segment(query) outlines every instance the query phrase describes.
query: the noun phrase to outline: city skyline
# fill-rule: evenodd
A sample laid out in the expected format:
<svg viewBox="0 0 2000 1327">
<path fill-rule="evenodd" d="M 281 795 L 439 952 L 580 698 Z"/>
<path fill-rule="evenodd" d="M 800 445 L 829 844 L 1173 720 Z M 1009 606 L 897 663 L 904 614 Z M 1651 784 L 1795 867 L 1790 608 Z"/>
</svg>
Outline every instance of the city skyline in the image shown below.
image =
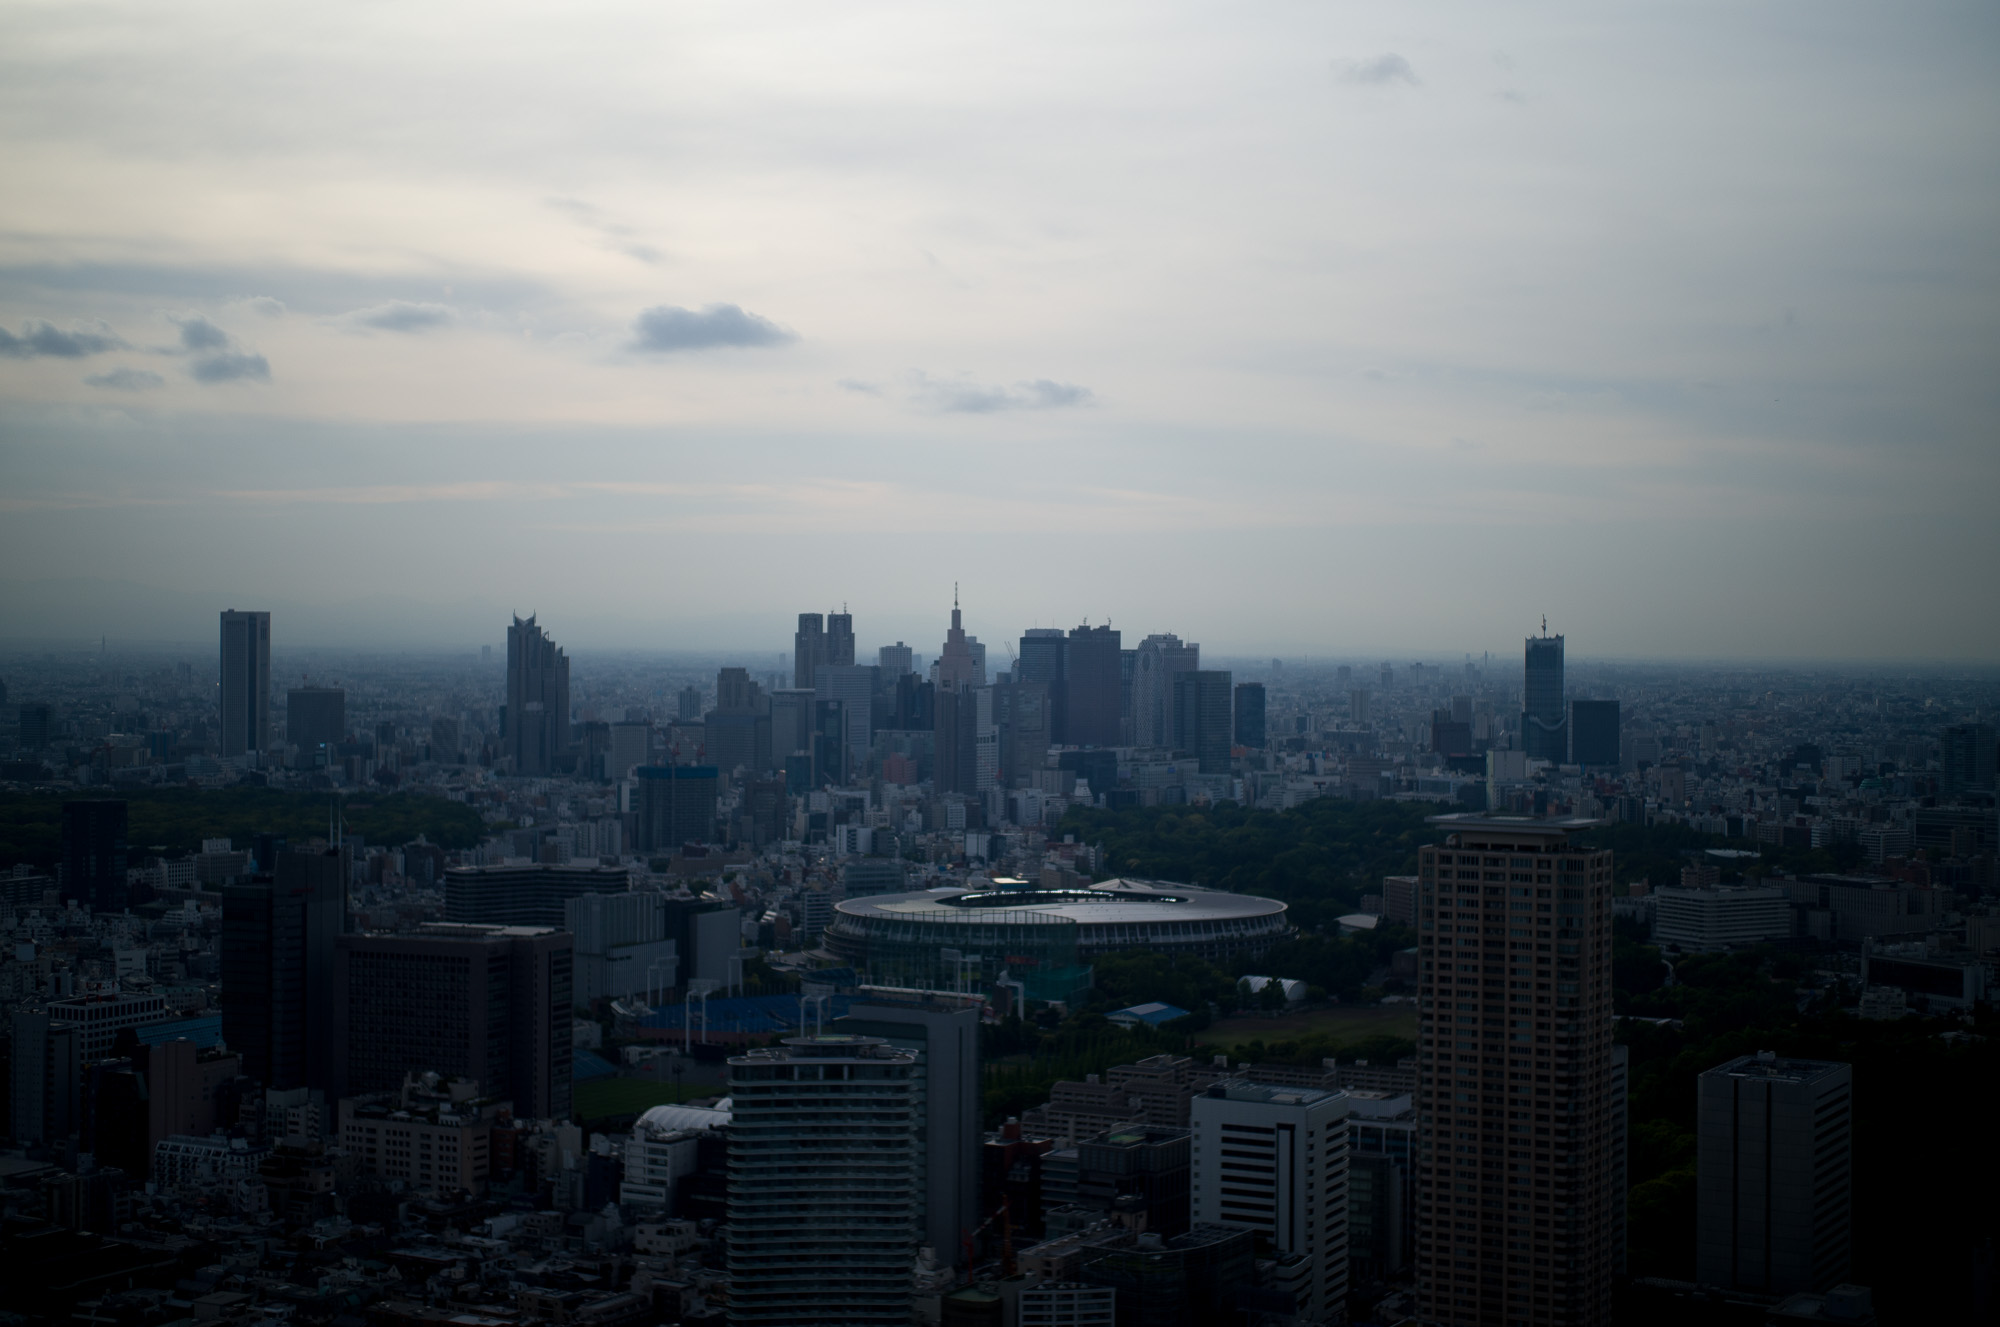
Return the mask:
<svg viewBox="0 0 2000 1327">
<path fill-rule="evenodd" d="M 418 611 L 405 596 L 385 596 L 375 604 L 360 600 L 328 609 L 270 599 L 256 600 L 272 623 L 271 656 L 291 669 L 313 658 L 321 668 L 397 654 L 444 659 L 492 650 L 488 661 L 505 667 L 508 617 L 540 617 L 573 657 L 613 659 L 655 658 L 675 666 L 708 667 L 719 661 L 745 666 L 759 679 L 796 672 L 796 639 L 792 607 L 780 601 L 768 612 L 739 612 L 705 621 L 728 624 L 712 639 L 678 633 L 673 624 L 660 624 L 658 641 L 618 637 L 621 624 L 603 616 L 501 608 L 496 614 L 458 604 L 442 612 Z M 1718 652 L 1625 652 L 1590 647 L 1598 624 L 1551 621 L 1548 628 L 1583 626 L 1582 649 L 1569 649 L 1570 666 L 1715 669 L 1828 666 L 1854 670 L 1982 676 L 2000 669 L 2000 656 L 1927 654 L 1908 648 L 1846 654 Z M 1276 658 L 1284 667 L 1454 665 L 1514 659 L 1544 619 L 1531 610 L 1521 617 L 1519 631 L 1497 641 L 1384 642 L 1361 637 L 1308 648 L 1237 640 L 1201 647 L 1207 658 L 1239 667 L 1263 665 Z M 0 657 L 116 655 L 213 657 L 216 647 L 186 624 L 197 623 L 212 640 L 219 596 L 178 595 L 161 632 L 98 630 L 69 635 L 5 634 L 12 624 L 0 625 Z M 862 610 L 849 613 L 857 659 L 873 664 L 881 647 L 905 646 L 928 665 L 937 661 L 949 630 L 949 607 L 934 615 L 910 612 L 876 618 Z M 1194 611 L 1169 609 L 1167 621 L 1149 620 L 1134 627 L 1129 617 L 1094 615 L 1080 623 L 1117 629 L 1135 648 L 1161 625 L 1186 632 Z M 981 615 L 996 644 L 988 675 L 1003 670 L 1024 636 L 1053 629 L 1044 611 L 1022 626 L 994 629 L 991 616 Z M 275 686 L 339 684 L 332 675 L 280 670 L 275 663 L 270 674 Z M 409 609 L 408 631 L 368 627 L 381 603 Z M 461 631 L 441 632 L 437 618 L 450 615 L 469 624 Z"/>
</svg>

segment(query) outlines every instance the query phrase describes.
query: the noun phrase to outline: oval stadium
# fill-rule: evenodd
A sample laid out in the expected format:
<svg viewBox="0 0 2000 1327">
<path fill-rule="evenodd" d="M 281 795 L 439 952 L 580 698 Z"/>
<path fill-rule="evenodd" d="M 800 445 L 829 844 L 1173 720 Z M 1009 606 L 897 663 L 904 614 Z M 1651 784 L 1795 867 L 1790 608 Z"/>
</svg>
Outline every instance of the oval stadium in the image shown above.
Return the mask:
<svg viewBox="0 0 2000 1327">
<path fill-rule="evenodd" d="M 1159 881 L 1120 878 L 1068 890 L 1001 890 L 955 887 L 851 899 L 837 903 L 823 943 L 834 956 L 863 972 L 876 984 L 942 990 L 971 990 L 1007 977 L 1021 982 L 1029 999 L 1070 1002 L 1089 984 L 1089 966 L 1099 955 L 1144 948 L 1219 962 L 1243 953 L 1257 954 L 1291 935 L 1284 902 Z"/>
</svg>

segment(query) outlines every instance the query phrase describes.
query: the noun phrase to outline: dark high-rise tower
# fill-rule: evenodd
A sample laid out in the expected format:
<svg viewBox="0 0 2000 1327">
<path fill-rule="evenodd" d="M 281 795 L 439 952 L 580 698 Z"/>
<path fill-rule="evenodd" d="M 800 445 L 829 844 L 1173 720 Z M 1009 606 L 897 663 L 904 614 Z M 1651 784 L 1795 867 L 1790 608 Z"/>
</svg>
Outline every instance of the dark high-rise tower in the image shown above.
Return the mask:
<svg viewBox="0 0 2000 1327">
<path fill-rule="evenodd" d="M 1236 685 L 1234 692 L 1234 726 L 1235 744 L 1260 750 L 1267 745 L 1266 711 L 1266 691 L 1263 683 L 1242 683 Z"/>
<path fill-rule="evenodd" d="M 1615 770 L 1621 763 L 1620 708 L 1617 700 L 1576 700 L 1570 706 L 1570 761 L 1577 765 Z"/>
<path fill-rule="evenodd" d="M 1419 1320 L 1454 1327 L 1490 1324 L 1603 1324 L 1610 1319 L 1612 1281 L 1624 1253 L 1625 1050 L 1613 1045 L 1611 990 L 1611 852 L 1574 845 L 1569 830 L 1592 822 L 1548 822 L 1503 816 L 1449 815 L 1432 818 L 1449 837 L 1419 850 L 1420 1017 L 1417 1272 Z"/>
<path fill-rule="evenodd" d="M 220 754 L 227 759 L 266 750 L 270 743 L 270 616 L 269 612 L 227 610 L 220 616 L 220 683 L 219 692 Z"/>
<path fill-rule="evenodd" d="M 101 799 L 65 802 L 62 806 L 63 897 L 80 899 L 99 912 L 123 912 L 127 905 L 127 804 L 124 800 Z"/>
<path fill-rule="evenodd" d="M 1014 681 L 1055 685 L 1063 676 L 1064 632 L 1053 628 L 1031 628 L 1020 638 L 1018 659 L 1014 671 Z"/>
<path fill-rule="evenodd" d="M 1184 643 L 1171 633 L 1151 635 L 1141 642 L 1133 656 L 1129 709 L 1133 718 L 1132 740 L 1136 745 L 1190 749 L 1188 739 L 1179 731 L 1175 698 L 1176 676 L 1199 668 L 1199 644 Z"/>
<path fill-rule="evenodd" d="M 851 615 L 843 609 L 841 613 L 828 613 L 827 618 L 825 665 L 836 667 L 852 667 L 855 662 L 855 642 Z"/>
<path fill-rule="evenodd" d="M 1943 790 L 1949 796 L 1972 790 L 1993 790 L 1996 780 L 1996 742 L 1994 726 L 1982 723 L 1968 723 L 1949 726 L 1944 730 L 1940 750 Z"/>
<path fill-rule="evenodd" d="M 1569 758 L 1564 691 L 1564 636 L 1548 636 L 1544 620 L 1544 635 L 1526 639 L 1523 729 L 1523 749 L 1529 758 L 1542 759 L 1561 765 Z"/>
<path fill-rule="evenodd" d="M 331 989 L 334 940 L 346 927 L 346 854 L 338 848 L 319 852 L 278 853 L 273 875 L 229 885 L 224 889 L 220 1003 L 225 1044 L 243 1056 L 244 1073 L 269 1088 L 331 1087 Z"/>
<path fill-rule="evenodd" d="M 923 1131 L 927 1122 L 918 1051 L 891 1048 L 882 1038 L 840 1034 L 786 1039 L 782 1047 L 753 1049 L 729 1059 L 729 1085 L 735 1108 L 728 1135 L 727 1268 L 731 1279 L 727 1320 L 732 1327 L 786 1327 L 797 1323 L 900 1324 L 910 1320 L 910 1264 L 926 1229 Z"/>
<path fill-rule="evenodd" d="M 795 634 L 793 686 L 796 690 L 812 688 L 815 669 L 828 661 L 826 656 L 827 642 L 823 616 L 818 613 L 800 613 L 798 617 L 798 626 Z"/>
<path fill-rule="evenodd" d="M 688 843 L 708 843 L 716 840 L 717 803 L 720 787 L 720 770 L 714 765 L 638 766 L 634 806 L 636 814 L 635 850 L 642 853 L 672 854 Z"/>
<path fill-rule="evenodd" d="M 1172 727 L 1178 735 L 1177 747 L 1195 756 L 1202 774 L 1227 774 L 1230 770 L 1233 729 L 1231 672 L 1216 670 L 1191 670 L 1172 673 Z"/>
<path fill-rule="evenodd" d="M 1696 1273 L 1702 1283 L 1775 1295 L 1825 1289 L 1845 1278 L 1850 1267 L 1852 1190 L 1852 1069 L 1847 1063 L 1790 1059 L 1766 1052 L 1743 1056 L 1701 1074 L 1697 1081 Z"/>
<path fill-rule="evenodd" d="M 563 762 L 570 740 L 569 665 L 565 652 L 557 647 L 531 616 L 525 621 L 515 616 L 508 632 L 508 670 L 505 751 L 512 758 L 514 774 L 541 775 L 556 772 Z"/>
<path fill-rule="evenodd" d="M 47 746 L 53 736 L 54 728 L 52 707 L 45 703 L 31 702 L 20 705 L 18 711 L 18 744 L 22 750 L 38 751 Z"/>
<path fill-rule="evenodd" d="M 323 748 L 329 749 L 345 737 L 345 692 L 341 688 L 309 685 L 289 690 L 287 695 L 286 728 L 287 743 L 299 749 L 301 761 L 310 766 L 312 753 Z"/>
<path fill-rule="evenodd" d="M 1096 628 L 1081 625 L 1068 633 L 1064 651 L 1062 697 L 1058 712 L 1062 727 L 1058 740 L 1074 746 L 1117 746 L 1121 735 L 1121 634 L 1107 625 Z"/>
</svg>

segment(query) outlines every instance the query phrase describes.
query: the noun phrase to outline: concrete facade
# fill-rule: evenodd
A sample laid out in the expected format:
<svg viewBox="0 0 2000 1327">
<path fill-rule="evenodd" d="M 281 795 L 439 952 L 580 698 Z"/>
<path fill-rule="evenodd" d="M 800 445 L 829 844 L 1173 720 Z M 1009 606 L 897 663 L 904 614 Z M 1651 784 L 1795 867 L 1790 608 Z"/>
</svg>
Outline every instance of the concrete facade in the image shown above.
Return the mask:
<svg viewBox="0 0 2000 1327">
<path fill-rule="evenodd" d="M 1701 1283 L 1773 1294 L 1820 1290 L 1844 1280 L 1850 1263 L 1852 1190 L 1851 1133 L 1852 1067 L 1844 1063 L 1784 1059 L 1766 1052 L 1740 1058 L 1703 1073 L 1698 1080 L 1696 1274 Z"/>
</svg>

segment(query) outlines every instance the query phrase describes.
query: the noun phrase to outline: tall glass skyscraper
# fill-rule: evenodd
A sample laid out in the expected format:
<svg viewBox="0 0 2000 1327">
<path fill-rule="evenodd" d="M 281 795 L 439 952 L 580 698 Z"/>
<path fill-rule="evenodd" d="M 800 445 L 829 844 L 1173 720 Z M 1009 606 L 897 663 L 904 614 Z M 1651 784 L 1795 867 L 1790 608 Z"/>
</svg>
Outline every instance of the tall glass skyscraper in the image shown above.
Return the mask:
<svg viewBox="0 0 2000 1327">
<path fill-rule="evenodd" d="M 1547 636 L 1544 621 L 1544 635 L 1526 639 L 1523 732 L 1523 749 L 1529 758 L 1548 760 L 1561 765 L 1569 759 L 1564 686 L 1564 636 Z"/>
<path fill-rule="evenodd" d="M 924 1215 L 918 1132 L 924 1115 L 916 1052 L 894 1048 L 878 1036 L 824 1035 L 789 1039 L 782 1045 L 729 1059 L 729 1085 L 734 1109 L 729 1131 L 727 1267 L 730 1279 L 728 1320 L 732 1327 L 809 1323 L 857 1327 L 905 1327 L 910 1320 L 911 1268 Z"/>
<path fill-rule="evenodd" d="M 514 759 L 513 773 L 520 775 L 543 775 L 555 772 L 564 760 L 570 739 L 568 658 L 531 616 L 524 621 L 516 616 L 508 629 L 508 672 L 505 750 Z"/>
<path fill-rule="evenodd" d="M 227 610 L 220 616 L 220 754 L 227 759 L 266 750 L 270 742 L 270 612 Z"/>
</svg>

